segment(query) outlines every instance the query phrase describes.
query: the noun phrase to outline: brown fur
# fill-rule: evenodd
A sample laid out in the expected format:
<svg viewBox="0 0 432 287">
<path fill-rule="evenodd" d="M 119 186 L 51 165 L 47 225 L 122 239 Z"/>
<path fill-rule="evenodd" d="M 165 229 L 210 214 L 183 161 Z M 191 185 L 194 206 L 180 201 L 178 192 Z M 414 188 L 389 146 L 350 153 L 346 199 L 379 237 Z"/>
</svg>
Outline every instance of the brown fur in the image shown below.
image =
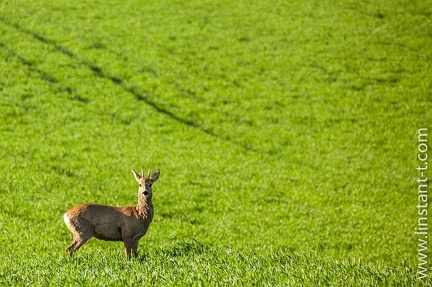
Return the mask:
<svg viewBox="0 0 432 287">
<path fill-rule="evenodd" d="M 64 214 L 64 220 L 67 226 L 73 235 L 73 241 L 66 251 L 70 256 L 92 237 L 103 240 L 114 241 L 123 241 L 126 258 L 129 259 L 132 255 L 136 255 L 139 240 L 145 235 L 152 220 L 154 215 L 152 200 L 152 185 L 159 177 L 160 172 L 158 169 L 150 178 L 150 171 L 147 177 L 140 175 L 132 170 L 133 173 L 140 186 L 138 192 L 138 205 L 134 206 L 117 207 L 94 204 L 83 204 L 73 207 Z"/>
</svg>

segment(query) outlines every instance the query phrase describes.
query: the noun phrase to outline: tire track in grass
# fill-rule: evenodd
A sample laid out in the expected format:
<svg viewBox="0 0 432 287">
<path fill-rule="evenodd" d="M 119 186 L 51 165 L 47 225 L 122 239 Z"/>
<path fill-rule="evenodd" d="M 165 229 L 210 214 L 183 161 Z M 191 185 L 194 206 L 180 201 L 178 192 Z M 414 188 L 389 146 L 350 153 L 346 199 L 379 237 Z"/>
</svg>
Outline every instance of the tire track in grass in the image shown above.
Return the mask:
<svg viewBox="0 0 432 287">
<path fill-rule="evenodd" d="M 0 42 L 0 48 L 5 49 L 8 54 L 17 59 L 25 66 L 26 66 L 31 70 L 29 71 L 35 72 L 40 75 L 43 79 L 44 80 L 50 83 L 59 83 L 59 82 L 56 78 L 45 72 L 39 69 L 30 61 L 19 55 L 9 48 L 2 42 Z"/>
<path fill-rule="evenodd" d="M 227 141 L 242 148 L 246 152 L 257 152 L 257 150 L 250 146 L 246 146 L 236 141 L 229 137 L 225 137 L 214 132 L 191 120 L 179 116 L 154 101 L 134 87 L 131 87 L 125 84 L 122 78 L 110 75 L 107 73 L 100 67 L 92 63 L 81 58 L 65 47 L 48 38 L 28 29 L 24 28 L 17 24 L 9 21 L 4 18 L 0 17 L 0 21 L 6 25 L 15 29 L 19 32 L 32 36 L 36 40 L 52 47 L 57 51 L 67 56 L 71 59 L 88 68 L 98 77 L 102 79 L 108 80 L 134 96 L 136 100 L 143 102 L 154 109 L 158 112 L 170 118 L 175 121 L 187 126 L 198 130 L 206 134 L 215 138 Z M 44 79 L 46 78 L 49 82 L 58 83 L 58 80 L 34 66 L 31 62 L 21 57 L 8 48 L 5 48 L 15 55 L 22 63 L 41 75 Z M 0 47 L 5 47 L 4 44 L 0 43 Z"/>
<path fill-rule="evenodd" d="M 36 73 L 45 81 L 51 84 L 61 84 L 61 86 L 60 90 L 67 93 L 71 95 L 74 93 L 72 88 L 64 85 L 57 79 L 53 76 L 39 69 L 35 64 L 23 57 L 18 54 L 11 49 L 2 42 L 0 42 L 0 49 L 2 49 L 6 51 L 9 55 L 17 59 L 21 62 L 21 64 L 27 67 L 31 71 Z M 80 97 L 76 97 L 77 100 L 81 99 Z"/>
</svg>

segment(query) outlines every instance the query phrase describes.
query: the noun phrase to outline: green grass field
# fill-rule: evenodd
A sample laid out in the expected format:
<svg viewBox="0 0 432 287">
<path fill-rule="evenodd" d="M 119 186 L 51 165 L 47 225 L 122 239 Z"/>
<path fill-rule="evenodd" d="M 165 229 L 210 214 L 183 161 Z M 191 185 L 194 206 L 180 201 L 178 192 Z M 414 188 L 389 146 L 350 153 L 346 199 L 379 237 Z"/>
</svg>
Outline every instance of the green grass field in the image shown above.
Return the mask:
<svg viewBox="0 0 432 287">
<path fill-rule="evenodd" d="M 429 1 L 196 1 L 24 1 L 0 1 L 0 286 L 130 286 L 135 285 L 182 286 L 430 286 L 432 279 L 418 280 L 418 241 L 414 233 L 417 222 L 417 129 L 425 127 L 432 131 L 432 7 Z M 64 211 L 79 203 L 95 203 L 119 206 L 136 204 L 137 185 L 129 169 L 161 169 L 161 175 L 153 190 L 155 217 L 147 235 L 140 241 L 138 258 L 126 262 L 122 244 L 91 239 L 71 260 L 64 251 L 73 238 L 62 221 Z"/>
</svg>

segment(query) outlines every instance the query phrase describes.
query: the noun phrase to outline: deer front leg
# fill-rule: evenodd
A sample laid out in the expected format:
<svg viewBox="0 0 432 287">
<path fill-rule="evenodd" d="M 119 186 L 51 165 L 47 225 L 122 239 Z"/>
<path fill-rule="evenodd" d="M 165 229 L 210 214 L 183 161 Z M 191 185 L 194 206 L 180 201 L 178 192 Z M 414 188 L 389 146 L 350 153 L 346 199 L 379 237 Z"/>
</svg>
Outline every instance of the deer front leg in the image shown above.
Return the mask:
<svg viewBox="0 0 432 287">
<path fill-rule="evenodd" d="M 130 256 L 136 256 L 137 254 L 137 252 L 138 240 L 128 239 L 127 238 L 124 242 L 124 249 L 126 257 L 127 261 L 128 260 L 132 257 Z"/>
<path fill-rule="evenodd" d="M 135 255 L 135 258 L 138 254 L 137 248 L 138 248 L 139 239 L 137 239 L 133 241 L 132 246 L 132 251 L 134 257 Z"/>
</svg>

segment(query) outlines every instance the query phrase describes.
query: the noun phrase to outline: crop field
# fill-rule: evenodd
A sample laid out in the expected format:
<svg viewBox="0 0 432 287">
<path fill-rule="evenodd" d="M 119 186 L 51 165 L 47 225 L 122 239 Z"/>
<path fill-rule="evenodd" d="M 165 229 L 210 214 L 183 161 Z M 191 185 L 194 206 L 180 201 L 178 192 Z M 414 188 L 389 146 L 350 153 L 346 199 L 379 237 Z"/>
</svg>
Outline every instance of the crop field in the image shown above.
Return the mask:
<svg viewBox="0 0 432 287">
<path fill-rule="evenodd" d="M 244 1 L 207 0 L 173 1 L 0 0 L 0 286 L 431 286 L 432 278 L 419 279 L 418 238 L 414 233 L 418 223 L 418 129 L 424 128 L 429 141 L 428 161 L 432 163 L 432 117 L 432 6 L 429 1 L 352 1 Z M 92 239 L 71 258 L 64 251 L 73 238 L 63 221 L 63 212 L 80 203 L 96 203 L 116 206 L 135 205 L 138 187 L 130 169 L 149 169 L 162 171 L 153 188 L 154 220 L 139 245 L 138 256 L 127 262 L 122 243 Z M 428 242 L 426 273 L 431 276 L 431 246 Z"/>
</svg>

